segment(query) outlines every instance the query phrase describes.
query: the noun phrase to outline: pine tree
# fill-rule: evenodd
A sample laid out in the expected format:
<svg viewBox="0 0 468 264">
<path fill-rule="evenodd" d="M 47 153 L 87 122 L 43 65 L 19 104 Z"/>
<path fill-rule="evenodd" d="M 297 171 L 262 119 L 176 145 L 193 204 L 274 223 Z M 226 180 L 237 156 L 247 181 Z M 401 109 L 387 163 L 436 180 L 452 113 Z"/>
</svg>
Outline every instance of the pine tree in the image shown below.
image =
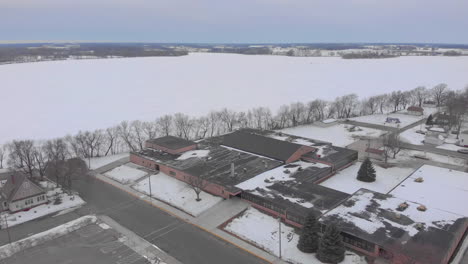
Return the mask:
<svg viewBox="0 0 468 264">
<path fill-rule="evenodd" d="M 432 114 L 430 114 L 427 119 L 426 121 L 426 125 L 433 125 L 433 118 Z"/>
<path fill-rule="evenodd" d="M 311 212 L 307 217 L 305 221 L 305 223 L 301 231 L 301 233 L 297 246 L 297 248 L 301 251 L 305 253 L 314 253 L 317 251 L 319 242 L 319 238 L 318 231 L 319 233 L 319 228 L 315 215 Z"/>
<path fill-rule="evenodd" d="M 374 168 L 372 163 L 369 158 L 366 158 L 363 163 L 362 163 L 357 175 L 357 179 L 361 181 L 368 182 L 374 182 L 376 178 L 376 173 L 375 168 Z"/>
<path fill-rule="evenodd" d="M 332 224 L 326 227 L 326 229 L 320 241 L 318 250 L 316 255 L 317 259 L 324 263 L 329 263 L 336 264 L 344 260 L 345 249 L 340 231 L 336 225 Z"/>
</svg>

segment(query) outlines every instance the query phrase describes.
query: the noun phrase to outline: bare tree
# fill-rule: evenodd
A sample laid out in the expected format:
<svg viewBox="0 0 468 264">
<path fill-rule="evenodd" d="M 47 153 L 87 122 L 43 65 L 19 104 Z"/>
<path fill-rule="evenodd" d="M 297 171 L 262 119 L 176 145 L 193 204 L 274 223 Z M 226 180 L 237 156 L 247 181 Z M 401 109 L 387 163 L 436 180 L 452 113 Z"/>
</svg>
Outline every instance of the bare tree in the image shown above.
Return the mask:
<svg viewBox="0 0 468 264">
<path fill-rule="evenodd" d="M 173 125 L 173 119 L 171 115 L 165 115 L 165 116 L 158 118 L 156 121 L 157 128 L 159 129 L 164 136 L 168 136 L 171 134 Z"/>
<path fill-rule="evenodd" d="M 428 91 L 427 91 L 426 87 L 422 86 L 419 86 L 412 91 L 414 91 L 414 95 L 416 99 L 417 104 L 420 108 L 422 106 L 423 102 L 427 99 L 428 95 Z"/>
<path fill-rule="evenodd" d="M 36 166 L 36 161 L 34 153 L 35 151 L 34 142 L 31 140 L 22 140 L 18 141 L 14 141 L 8 145 L 8 149 L 9 155 L 8 165 L 12 168 L 22 171 L 27 174 L 31 177 L 33 177 L 33 173 Z"/>
<path fill-rule="evenodd" d="M 3 163 L 5 156 L 5 148 L 2 144 L 0 147 L 0 169 L 3 169 Z"/>
<path fill-rule="evenodd" d="M 440 106 L 443 102 L 445 96 L 447 92 L 447 84 L 441 83 L 432 88 L 431 92 L 437 104 L 437 106 Z"/>
<path fill-rule="evenodd" d="M 128 147 L 130 151 L 135 151 L 136 149 L 135 145 L 134 144 L 134 136 L 132 132 L 131 128 L 127 121 L 122 121 L 118 127 L 118 129 L 119 135 Z"/>
<path fill-rule="evenodd" d="M 142 126 L 143 132 L 145 136 L 147 139 L 151 139 L 156 138 L 158 132 L 156 122 L 143 122 Z"/>
<path fill-rule="evenodd" d="M 227 132 L 232 132 L 237 119 L 237 113 L 234 111 L 224 108 L 219 114 L 220 114 L 220 119 L 223 124 L 224 124 L 226 131 Z"/>
<path fill-rule="evenodd" d="M 392 158 L 395 159 L 397 154 L 401 151 L 400 135 L 398 134 L 391 134 L 386 136 L 385 135 L 384 149 L 387 149 L 383 151 L 385 152 L 387 150 L 392 154 Z"/>
<path fill-rule="evenodd" d="M 115 149 L 117 144 L 118 138 L 118 128 L 116 127 L 110 127 L 112 128 L 107 128 L 105 132 L 105 138 L 107 143 L 107 147 L 105 151 L 104 156 L 106 156 L 110 154 L 114 154 L 116 153 Z"/>
<path fill-rule="evenodd" d="M 130 122 L 131 131 L 131 135 L 132 134 L 137 146 L 139 150 L 141 150 L 145 147 L 144 146 L 146 139 L 144 135 L 144 131 L 143 124 L 141 121 L 137 120 Z"/>
<path fill-rule="evenodd" d="M 175 131 L 177 136 L 182 138 L 182 137 L 186 139 L 190 139 L 190 135 L 192 127 L 192 122 L 189 116 L 181 113 L 176 113 L 174 116 L 174 121 Z"/>
<path fill-rule="evenodd" d="M 47 157 L 47 155 L 45 152 L 45 147 L 43 146 L 36 146 L 34 149 L 33 153 L 35 160 L 36 168 L 42 180 L 45 175 L 45 171 L 48 163 Z"/>
<path fill-rule="evenodd" d="M 389 102 L 392 104 L 393 108 L 393 112 L 395 112 L 398 110 L 400 110 L 400 106 L 402 105 L 402 101 L 404 100 L 404 94 L 400 91 L 395 91 L 391 93 L 389 97 Z"/>
<path fill-rule="evenodd" d="M 201 201 L 200 194 L 210 183 L 204 179 L 206 177 L 200 176 L 190 176 L 187 182 L 196 194 L 197 198 L 196 199 L 197 202 Z"/>
</svg>

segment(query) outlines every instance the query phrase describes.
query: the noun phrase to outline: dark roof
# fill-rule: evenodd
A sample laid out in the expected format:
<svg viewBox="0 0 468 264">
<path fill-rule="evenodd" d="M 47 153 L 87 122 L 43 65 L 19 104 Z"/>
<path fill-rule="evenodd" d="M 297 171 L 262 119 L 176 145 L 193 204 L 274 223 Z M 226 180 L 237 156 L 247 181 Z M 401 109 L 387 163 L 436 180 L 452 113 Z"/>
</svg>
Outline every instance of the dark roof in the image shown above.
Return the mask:
<svg viewBox="0 0 468 264">
<path fill-rule="evenodd" d="M 402 253 L 421 263 L 442 263 L 444 258 L 450 254 L 450 249 L 454 247 L 458 241 L 458 237 L 462 235 L 468 224 L 468 218 L 430 207 L 425 211 L 418 211 L 419 204 L 396 198 L 391 195 L 382 194 L 365 189 L 360 189 L 340 205 L 326 213 L 320 218 L 320 222 L 326 224 L 333 223 L 337 224 L 343 233 L 360 238 L 394 252 Z M 396 208 L 405 201 L 409 207 L 401 211 Z"/>
<path fill-rule="evenodd" d="M 415 111 L 422 112 L 425 110 L 421 107 L 415 106 L 411 106 L 406 109 L 409 111 Z"/>
<path fill-rule="evenodd" d="M 132 153 L 138 155 L 175 169 L 181 171 L 185 172 L 191 175 L 202 177 L 213 183 L 219 184 L 226 187 L 232 187 L 237 184 L 278 166 L 282 164 L 280 161 L 264 158 L 244 152 L 241 152 L 214 144 L 210 144 L 206 142 L 199 142 L 199 150 L 209 150 L 208 156 L 202 158 L 198 157 L 192 157 L 185 159 L 178 159 L 179 155 L 175 155 L 155 150 L 148 149 Z M 235 174 L 234 178 L 231 174 L 231 163 L 234 163 Z"/>
<path fill-rule="evenodd" d="M 175 150 L 194 145 L 198 144 L 197 143 L 192 141 L 172 136 L 165 136 L 160 138 L 152 139 L 148 140 L 147 142 L 161 146 L 166 148 Z"/>
<path fill-rule="evenodd" d="M 384 153 L 384 150 L 372 148 L 368 148 L 364 151 L 366 152 L 375 154 L 379 154 L 380 155 Z"/>
<path fill-rule="evenodd" d="M 305 158 L 310 158 L 319 161 L 325 162 L 332 165 L 337 169 L 339 169 L 348 164 L 358 159 L 358 152 L 351 149 L 334 146 L 327 144 L 315 147 L 323 149 L 322 150 L 320 155 L 319 152 L 311 152 L 302 156 Z"/>
<path fill-rule="evenodd" d="M 303 146 L 301 145 L 285 141 L 279 140 L 264 136 L 254 133 L 254 130 L 243 129 L 238 131 L 222 136 L 222 145 L 248 152 L 271 158 L 282 161 L 286 161 Z"/>
<path fill-rule="evenodd" d="M 28 179 L 24 173 L 18 172 L 10 172 L 7 181 L 3 187 L 0 190 L 1 195 L 6 201 L 10 202 L 27 198 L 42 194 L 44 193 L 44 190 L 34 183 Z"/>
</svg>

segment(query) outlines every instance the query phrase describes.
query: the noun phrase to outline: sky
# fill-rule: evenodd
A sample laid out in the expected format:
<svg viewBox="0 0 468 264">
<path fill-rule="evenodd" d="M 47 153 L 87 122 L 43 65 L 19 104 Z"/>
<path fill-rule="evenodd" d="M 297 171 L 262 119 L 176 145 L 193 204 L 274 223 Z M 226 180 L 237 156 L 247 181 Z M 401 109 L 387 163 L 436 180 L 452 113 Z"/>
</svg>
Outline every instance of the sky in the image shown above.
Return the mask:
<svg viewBox="0 0 468 264">
<path fill-rule="evenodd" d="M 172 43 L 180 42 L 191 43 L 286 43 L 353 42 L 449 43 L 468 44 L 468 17 L 465 13 L 468 9 L 468 1 L 464 0 L 276 0 L 91 0 L 0 0 L 0 42 L 59 41 L 165 42 Z"/>
</svg>

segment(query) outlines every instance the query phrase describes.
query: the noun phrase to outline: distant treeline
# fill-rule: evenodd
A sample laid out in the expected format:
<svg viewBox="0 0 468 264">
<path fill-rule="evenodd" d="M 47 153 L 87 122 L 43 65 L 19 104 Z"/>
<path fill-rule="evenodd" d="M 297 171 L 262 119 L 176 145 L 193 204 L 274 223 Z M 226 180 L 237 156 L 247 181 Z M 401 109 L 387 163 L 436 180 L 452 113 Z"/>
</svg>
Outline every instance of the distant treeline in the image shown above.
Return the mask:
<svg viewBox="0 0 468 264">
<path fill-rule="evenodd" d="M 376 52 L 361 52 L 359 53 L 350 53 L 342 54 L 342 58 L 345 59 L 376 59 L 387 58 L 391 58 L 400 57 L 397 55 L 380 53 Z"/>
</svg>

